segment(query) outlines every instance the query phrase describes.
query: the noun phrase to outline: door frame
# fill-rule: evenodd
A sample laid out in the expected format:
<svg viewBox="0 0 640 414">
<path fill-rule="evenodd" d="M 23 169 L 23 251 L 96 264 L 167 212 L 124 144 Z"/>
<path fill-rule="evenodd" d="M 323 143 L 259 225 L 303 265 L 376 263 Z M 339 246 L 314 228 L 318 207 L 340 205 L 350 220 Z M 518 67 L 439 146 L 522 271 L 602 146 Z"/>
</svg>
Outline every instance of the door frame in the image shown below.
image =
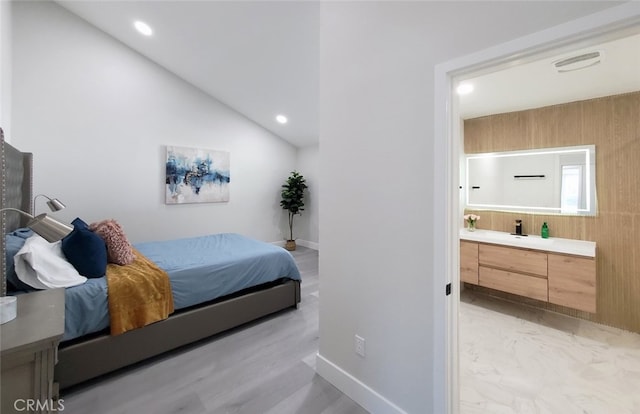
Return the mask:
<svg viewBox="0 0 640 414">
<path fill-rule="evenodd" d="M 434 347 L 434 399 L 433 412 L 444 413 L 459 413 L 459 386 L 458 314 L 460 301 L 459 256 L 459 229 L 462 224 L 459 184 L 459 162 L 461 154 L 462 129 L 454 87 L 459 81 L 508 67 L 578 49 L 640 31 L 640 2 L 629 2 L 465 56 L 436 65 L 434 80 L 435 91 L 434 112 L 434 196 L 435 202 L 433 222 L 434 258 Z M 446 284 L 452 284 L 452 295 L 444 296 Z"/>
</svg>

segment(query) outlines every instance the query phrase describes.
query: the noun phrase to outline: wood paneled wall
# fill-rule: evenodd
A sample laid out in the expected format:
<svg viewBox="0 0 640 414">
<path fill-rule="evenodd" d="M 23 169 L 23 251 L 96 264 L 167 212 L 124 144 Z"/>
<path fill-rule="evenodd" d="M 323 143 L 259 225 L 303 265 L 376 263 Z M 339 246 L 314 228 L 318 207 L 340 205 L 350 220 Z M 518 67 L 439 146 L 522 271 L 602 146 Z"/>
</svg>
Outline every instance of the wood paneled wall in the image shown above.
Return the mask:
<svg viewBox="0 0 640 414">
<path fill-rule="evenodd" d="M 596 177 L 598 212 L 597 217 L 568 216 L 467 210 L 482 216 L 477 228 L 501 231 L 513 231 L 515 219 L 523 219 L 523 228 L 526 233 L 539 234 L 543 221 L 548 223 L 551 237 L 556 237 L 595 241 L 597 245 L 597 313 L 591 314 L 541 302 L 527 300 L 527 304 L 640 333 L 640 92 L 625 94 L 467 120 L 464 124 L 464 142 L 465 154 L 591 144 L 596 145 Z M 520 300 L 513 295 L 490 292 L 510 299 Z"/>
</svg>

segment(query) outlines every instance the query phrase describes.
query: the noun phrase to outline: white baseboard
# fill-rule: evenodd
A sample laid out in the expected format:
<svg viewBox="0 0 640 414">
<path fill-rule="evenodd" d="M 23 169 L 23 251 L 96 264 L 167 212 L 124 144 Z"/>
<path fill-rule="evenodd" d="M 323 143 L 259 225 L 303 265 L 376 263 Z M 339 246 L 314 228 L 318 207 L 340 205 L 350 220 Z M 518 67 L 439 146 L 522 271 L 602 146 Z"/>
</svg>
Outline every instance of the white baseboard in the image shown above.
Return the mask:
<svg viewBox="0 0 640 414">
<path fill-rule="evenodd" d="M 365 384 L 319 354 L 316 355 L 316 372 L 368 411 L 374 413 L 407 414 L 405 411 Z"/>
<path fill-rule="evenodd" d="M 319 250 L 319 243 L 304 240 L 300 239 L 297 239 L 296 242 L 297 245 L 310 248 L 314 250 Z M 276 241 L 270 243 L 278 246 L 283 247 L 284 247 L 286 242 L 284 240 L 280 241 Z"/>
</svg>

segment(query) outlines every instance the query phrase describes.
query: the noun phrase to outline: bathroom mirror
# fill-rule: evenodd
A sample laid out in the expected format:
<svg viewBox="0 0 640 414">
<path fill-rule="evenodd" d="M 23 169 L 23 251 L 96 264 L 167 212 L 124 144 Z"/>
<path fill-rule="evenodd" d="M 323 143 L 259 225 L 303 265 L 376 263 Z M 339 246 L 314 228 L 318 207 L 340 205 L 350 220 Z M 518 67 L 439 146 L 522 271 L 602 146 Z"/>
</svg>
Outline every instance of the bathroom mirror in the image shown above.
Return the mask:
<svg viewBox="0 0 640 414">
<path fill-rule="evenodd" d="M 466 185 L 464 186 L 466 207 L 470 209 L 555 214 L 582 215 L 596 215 L 595 156 L 595 145 L 580 146 L 465 155 Z"/>
</svg>

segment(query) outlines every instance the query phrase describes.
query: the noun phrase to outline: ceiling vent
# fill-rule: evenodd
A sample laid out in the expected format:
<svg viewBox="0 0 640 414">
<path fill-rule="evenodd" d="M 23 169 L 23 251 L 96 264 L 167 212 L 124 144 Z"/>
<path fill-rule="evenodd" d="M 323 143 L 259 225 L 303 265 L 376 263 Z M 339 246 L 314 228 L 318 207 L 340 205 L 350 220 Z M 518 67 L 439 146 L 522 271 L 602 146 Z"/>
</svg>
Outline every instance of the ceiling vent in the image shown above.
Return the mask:
<svg viewBox="0 0 640 414">
<path fill-rule="evenodd" d="M 587 68 L 601 63 L 603 56 L 602 52 L 598 51 L 594 51 L 571 57 L 565 58 L 552 62 L 554 67 L 558 73 L 564 73 Z"/>
</svg>

